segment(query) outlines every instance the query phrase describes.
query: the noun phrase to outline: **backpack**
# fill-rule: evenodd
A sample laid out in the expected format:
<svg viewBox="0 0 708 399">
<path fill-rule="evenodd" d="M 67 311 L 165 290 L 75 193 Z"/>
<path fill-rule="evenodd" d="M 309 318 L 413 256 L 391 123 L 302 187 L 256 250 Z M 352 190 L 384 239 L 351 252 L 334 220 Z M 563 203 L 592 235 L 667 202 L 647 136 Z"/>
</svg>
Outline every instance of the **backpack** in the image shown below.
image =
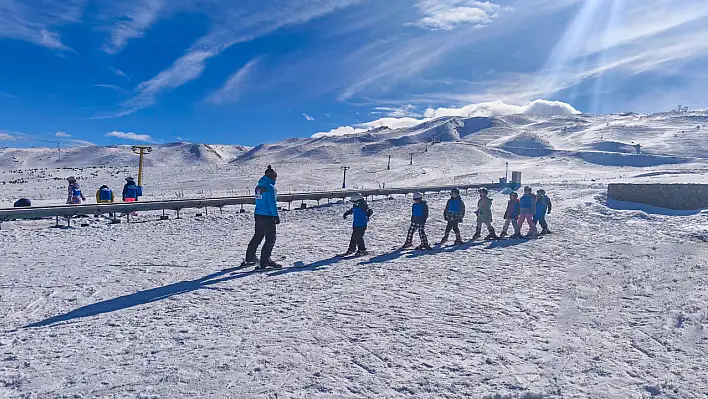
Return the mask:
<svg viewBox="0 0 708 399">
<path fill-rule="evenodd" d="M 100 191 L 99 197 L 100 201 L 110 202 L 112 199 L 112 191 L 108 188 L 102 188 Z"/>
</svg>

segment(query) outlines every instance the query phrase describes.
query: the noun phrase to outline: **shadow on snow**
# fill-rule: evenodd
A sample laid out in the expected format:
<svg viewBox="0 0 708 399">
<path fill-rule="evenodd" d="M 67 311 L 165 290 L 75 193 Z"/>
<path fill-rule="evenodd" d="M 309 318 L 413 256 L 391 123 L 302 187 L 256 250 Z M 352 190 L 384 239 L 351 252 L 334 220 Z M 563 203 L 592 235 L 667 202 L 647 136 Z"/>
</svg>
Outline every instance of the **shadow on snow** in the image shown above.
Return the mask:
<svg viewBox="0 0 708 399">
<path fill-rule="evenodd" d="M 136 306 L 166 299 L 173 296 L 195 291 L 202 289 L 217 289 L 211 285 L 237 279 L 252 274 L 246 270 L 242 273 L 237 273 L 226 276 L 228 274 L 240 270 L 240 268 L 230 268 L 209 275 L 199 279 L 179 282 L 161 287 L 146 290 L 85 306 L 64 314 L 55 316 L 41 321 L 24 326 L 23 328 L 29 328 L 49 326 L 60 322 L 83 318 L 130 308 Z"/>
</svg>

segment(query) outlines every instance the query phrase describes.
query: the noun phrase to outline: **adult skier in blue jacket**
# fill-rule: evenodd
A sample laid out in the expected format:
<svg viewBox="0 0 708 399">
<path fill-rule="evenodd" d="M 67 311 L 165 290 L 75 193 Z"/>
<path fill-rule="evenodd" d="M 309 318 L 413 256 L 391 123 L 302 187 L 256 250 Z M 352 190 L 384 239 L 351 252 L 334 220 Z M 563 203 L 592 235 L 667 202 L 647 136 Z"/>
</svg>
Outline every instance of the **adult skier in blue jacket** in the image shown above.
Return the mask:
<svg viewBox="0 0 708 399">
<path fill-rule="evenodd" d="M 411 225 L 408 231 L 406 241 L 402 247 L 404 249 L 412 247 L 413 238 L 416 231 L 419 231 L 421 243 L 416 249 L 419 250 L 427 250 L 431 248 L 428 242 L 427 236 L 425 232 L 425 225 L 429 216 L 429 208 L 426 201 L 423 200 L 423 194 L 417 191 L 413 196 L 414 203 L 412 207 Z"/>
<path fill-rule="evenodd" d="M 276 242 L 276 225 L 280 224 L 276 198 L 277 192 L 275 188 L 277 173 L 269 164 L 263 176 L 259 181 L 255 191 L 255 232 L 253 237 L 248 246 L 243 266 L 259 264 L 255 270 L 264 270 L 267 268 L 281 268 L 282 266 L 271 260 L 271 255 Z M 256 255 L 256 251 L 265 237 L 265 242 L 262 248 L 261 252 L 260 263 Z"/>
<path fill-rule="evenodd" d="M 368 226 L 368 222 L 374 211 L 370 208 L 361 194 L 357 193 L 351 196 L 350 200 L 353 204 L 352 208 L 348 211 L 344 213 L 343 218 L 346 219 L 349 215 L 353 215 L 353 226 L 349 247 L 346 253 L 337 255 L 341 257 L 349 256 L 356 253 L 357 256 L 363 256 L 368 255 L 365 242 L 363 238 Z"/>
</svg>

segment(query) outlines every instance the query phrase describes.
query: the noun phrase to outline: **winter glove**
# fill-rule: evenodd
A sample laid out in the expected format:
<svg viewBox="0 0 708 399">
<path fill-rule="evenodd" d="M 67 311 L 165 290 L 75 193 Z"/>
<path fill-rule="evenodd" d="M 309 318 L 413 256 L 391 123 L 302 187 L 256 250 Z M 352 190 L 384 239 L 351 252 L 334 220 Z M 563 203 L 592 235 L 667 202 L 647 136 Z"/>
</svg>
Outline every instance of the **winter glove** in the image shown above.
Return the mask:
<svg viewBox="0 0 708 399">
<path fill-rule="evenodd" d="M 449 214 L 445 214 L 444 217 L 445 221 L 450 221 L 451 219 L 450 215 Z"/>
<path fill-rule="evenodd" d="M 348 215 L 346 213 L 343 215 L 343 219 L 345 219 L 346 220 Z"/>
<path fill-rule="evenodd" d="M 503 217 L 504 219 L 508 219 L 508 214 L 509 213 L 505 212 Z"/>
<path fill-rule="evenodd" d="M 275 216 L 274 218 L 274 222 L 277 226 L 278 225 L 281 223 L 279 216 Z"/>
</svg>

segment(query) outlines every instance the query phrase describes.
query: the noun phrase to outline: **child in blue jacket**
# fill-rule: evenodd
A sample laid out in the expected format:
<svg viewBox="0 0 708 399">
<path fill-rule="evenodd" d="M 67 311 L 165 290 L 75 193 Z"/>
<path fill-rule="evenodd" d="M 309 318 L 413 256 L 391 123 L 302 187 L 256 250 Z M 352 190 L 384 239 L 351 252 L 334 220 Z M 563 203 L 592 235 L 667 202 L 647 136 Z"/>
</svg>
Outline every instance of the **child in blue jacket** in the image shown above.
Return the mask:
<svg viewBox="0 0 708 399">
<path fill-rule="evenodd" d="M 363 238 L 368 226 L 369 219 L 373 214 L 373 210 L 368 207 L 368 205 L 362 195 L 357 193 L 351 196 L 350 200 L 353 204 L 352 208 L 343 215 L 345 220 L 349 215 L 353 215 L 353 229 L 349 247 L 346 253 L 337 255 L 341 257 L 349 256 L 356 253 L 357 256 L 363 256 L 368 255 L 365 242 Z"/>
<path fill-rule="evenodd" d="M 417 230 L 419 233 L 421 242 L 420 246 L 416 247 L 417 250 L 426 250 L 431 249 L 425 231 L 425 225 L 429 216 L 429 208 L 426 201 L 423 200 L 423 194 L 417 191 L 413 196 L 414 203 L 412 207 L 411 225 L 408 231 L 406 241 L 402 247 L 404 249 L 412 247 L 413 236 Z"/>
<path fill-rule="evenodd" d="M 542 228 L 541 234 L 543 235 L 552 233 L 550 232 L 546 219 L 546 215 L 551 213 L 552 208 L 552 204 L 550 198 L 546 194 L 545 190 L 539 189 L 536 196 L 536 209 L 534 217 L 534 222 L 540 224 Z"/>
<path fill-rule="evenodd" d="M 445 233 L 439 244 L 440 245 L 444 244 L 448 240 L 450 232 L 454 230 L 456 238 L 455 246 L 463 243 L 459 227 L 459 223 L 461 223 L 465 216 L 465 203 L 461 198 L 459 189 L 455 188 L 451 190 L 451 197 L 447 202 L 443 215 L 445 220 L 448 222 L 446 228 Z"/>
</svg>

